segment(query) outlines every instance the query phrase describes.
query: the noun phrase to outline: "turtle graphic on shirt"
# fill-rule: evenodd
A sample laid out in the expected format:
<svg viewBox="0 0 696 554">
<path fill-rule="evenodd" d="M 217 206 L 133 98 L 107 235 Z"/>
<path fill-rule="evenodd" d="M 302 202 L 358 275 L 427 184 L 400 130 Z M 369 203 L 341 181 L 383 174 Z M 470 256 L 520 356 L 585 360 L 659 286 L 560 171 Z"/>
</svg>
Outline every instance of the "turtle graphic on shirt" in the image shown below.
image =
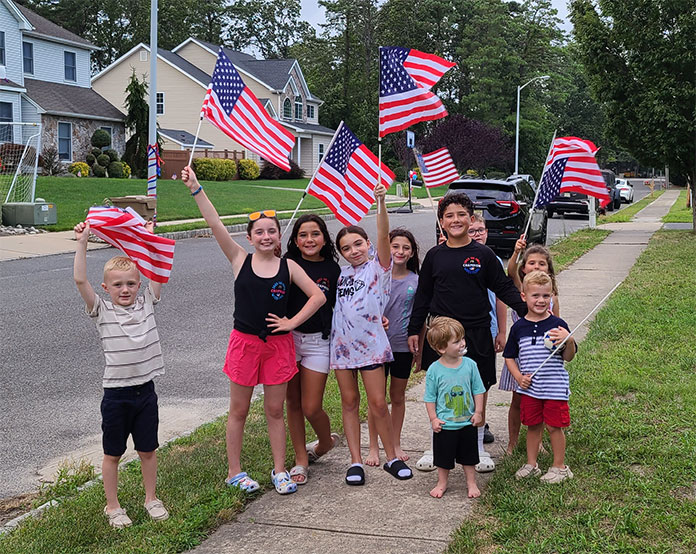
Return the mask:
<svg viewBox="0 0 696 554">
<path fill-rule="evenodd" d="M 464 391 L 463 387 L 459 385 L 453 385 L 449 392 L 445 394 L 445 406 L 454 412 L 454 417 L 447 417 L 447 421 L 460 422 L 469 421 L 470 419 L 471 397 L 469 393 Z"/>
</svg>

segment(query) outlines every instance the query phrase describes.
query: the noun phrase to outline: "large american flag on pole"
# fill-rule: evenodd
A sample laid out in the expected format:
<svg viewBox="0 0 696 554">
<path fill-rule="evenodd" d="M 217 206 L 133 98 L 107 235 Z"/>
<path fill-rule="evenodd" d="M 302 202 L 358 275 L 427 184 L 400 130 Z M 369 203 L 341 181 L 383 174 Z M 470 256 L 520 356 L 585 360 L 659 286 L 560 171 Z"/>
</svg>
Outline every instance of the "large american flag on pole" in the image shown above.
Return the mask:
<svg viewBox="0 0 696 554">
<path fill-rule="evenodd" d="M 453 162 L 448 149 L 444 147 L 427 154 L 422 154 L 418 153 L 416 157 L 426 187 L 431 188 L 451 183 L 459 178 L 459 174 Z"/>
<path fill-rule="evenodd" d="M 598 148 L 590 141 L 574 137 L 561 137 L 555 139 L 548 157 L 539 186 L 538 196 L 534 208 L 547 205 L 558 195 L 565 192 L 577 192 L 598 198 L 602 207 L 610 201 L 606 185 L 595 158 Z"/>
<path fill-rule="evenodd" d="M 439 80 L 445 72 L 456 64 L 434 55 L 399 47 L 380 47 L 379 134 L 380 138 L 390 133 L 402 130 L 414 124 L 422 121 L 438 119 L 446 116 L 447 112 L 439 98 L 430 90 Z"/>
<path fill-rule="evenodd" d="M 340 221 L 345 225 L 356 225 L 367 213 L 374 201 L 374 189 L 380 177 L 383 184 L 388 188 L 396 178 L 393 172 L 384 164 L 379 165 L 377 157 L 352 133 L 348 127 L 341 123 L 326 154 L 307 188 L 307 192 L 325 203 Z"/>
<path fill-rule="evenodd" d="M 201 114 L 228 136 L 273 164 L 287 171 L 291 170 L 288 158 L 295 144 L 295 137 L 267 112 L 253 93 L 244 83 L 234 66 L 221 47 L 213 74 L 204 101 Z"/>
<path fill-rule="evenodd" d="M 134 262 L 141 273 L 150 280 L 161 283 L 166 283 L 169 279 L 174 255 L 175 241 L 171 239 L 153 234 L 144 227 L 145 222 L 131 207 L 124 209 L 113 207 L 90 207 L 86 221 L 90 223 L 90 231 L 100 238 L 122 251 Z"/>
</svg>

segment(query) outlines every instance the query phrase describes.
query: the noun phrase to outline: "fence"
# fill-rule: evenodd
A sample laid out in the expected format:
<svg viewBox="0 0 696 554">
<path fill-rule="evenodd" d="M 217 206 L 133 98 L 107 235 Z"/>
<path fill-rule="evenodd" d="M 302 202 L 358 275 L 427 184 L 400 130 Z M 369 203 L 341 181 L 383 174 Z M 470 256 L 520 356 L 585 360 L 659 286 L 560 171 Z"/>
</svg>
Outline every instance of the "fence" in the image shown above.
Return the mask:
<svg viewBox="0 0 696 554">
<path fill-rule="evenodd" d="M 182 170 L 187 164 L 190 156 L 190 150 L 162 150 L 161 155 L 162 162 L 161 179 L 172 179 L 175 175 L 178 179 Z M 243 151 L 229 150 L 222 150 L 218 151 L 201 149 L 194 152 L 194 158 L 208 158 L 231 159 L 237 162 L 245 157 Z"/>
</svg>

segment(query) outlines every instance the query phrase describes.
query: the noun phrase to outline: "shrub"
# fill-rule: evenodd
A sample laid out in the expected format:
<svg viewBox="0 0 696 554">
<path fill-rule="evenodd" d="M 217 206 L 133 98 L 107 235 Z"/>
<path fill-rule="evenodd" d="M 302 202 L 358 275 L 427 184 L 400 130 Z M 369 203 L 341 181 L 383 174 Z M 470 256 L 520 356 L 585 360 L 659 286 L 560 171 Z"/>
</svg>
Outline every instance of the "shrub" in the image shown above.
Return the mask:
<svg viewBox="0 0 696 554">
<path fill-rule="evenodd" d="M 107 171 L 108 169 L 108 176 L 111 178 L 123 178 L 123 164 L 119 161 L 112 161 L 108 166 Z"/>
<path fill-rule="evenodd" d="M 304 170 L 299 167 L 294 161 L 290 160 L 290 164 L 291 168 L 290 171 L 286 171 L 269 162 L 265 162 L 264 166 L 260 173 L 260 177 L 263 179 L 270 179 L 274 180 L 281 179 L 296 179 L 303 178 L 305 174 Z"/>
<path fill-rule="evenodd" d="M 89 169 L 90 169 L 88 164 L 84 162 L 72 162 L 68 168 L 68 171 L 78 177 L 78 172 L 80 177 L 85 177 L 89 176 Z"/>
<path fill-rule="evenodd" d="M 108 149 L 104 152 L 104 154 L 108 155 L 111 161 L 111 162 L 118 161 L 120 160 L 118 153 L 113 149 Z"/>
<path fill-rule="evenodd" d="M 100 154 L 97 158 L 96 160 L 98 164 L 106 168 L 111 162 L 111 161 L 110 157 L 106 154 Z"/>
<path fill-rule="evenodd" d="M 129 165 L 125 162 L 121 160 L 122 168 L 122 178 L 126 178 L 126 179 L 130 178 L 131 174 L 131 169 Z"/>
<path fill-rule="evenodd" d="M 65 168 L 61 161 L 60 161 L 57 149 L 53 147 L 48 147 L 43 150 L 40 161 L 41 167 L 45 175 L 59 175 L 65 172 Z"/>
<path fill-rule="evenodd" d="M 219 160 L 208 158 L 195 158 L 192 163 L 193 169 L 199 180 L 208 180 L 212 181 L 217 180 L 219 164 L 214 163 Z"/>
<path fill-rule="evenodd" d="M 96 164 L 96 158 L 93 154 L 89 153 L 91 154 L 87 154 L 86 159 L 86 163 L 90 166 L 92 166 L 95 162 Z"/>
<path fill-rule="evenodd" d="M 102 129 L 97 129 L 93 134 L 91 138 L 91 144 L 96 148 L 102 148 L 111 145 L 111 138 L 108 132 Z"/>
<path fill-rule="evenodd" d="M 92 167 L 92 172 L 95 177 L 105 177 L 106 175 L 106 168 L 98 163 L 94 163 Z"/>
<path fill-rule="evenodd" d="M 224 159 L 214 160 L 218 166 L 218 170 L 217 181 L 229 181 L 234 179 L 237 173 L 237 165 L 234 160 Z"/>
<path fill-rule="evenodd" d="M 103 153 L 101 149 L 97 148 L 93 148 L 90 153 L 96 158 Z"/>
<path fill-rule="evenodd" d="M 260 177 L 260 170 L 258 164 L 254 160 L 248 159 L 243 159 L 238 162 L 239 175 L 241 179 L 248 180 L 254 180 Z"/>
</svg>

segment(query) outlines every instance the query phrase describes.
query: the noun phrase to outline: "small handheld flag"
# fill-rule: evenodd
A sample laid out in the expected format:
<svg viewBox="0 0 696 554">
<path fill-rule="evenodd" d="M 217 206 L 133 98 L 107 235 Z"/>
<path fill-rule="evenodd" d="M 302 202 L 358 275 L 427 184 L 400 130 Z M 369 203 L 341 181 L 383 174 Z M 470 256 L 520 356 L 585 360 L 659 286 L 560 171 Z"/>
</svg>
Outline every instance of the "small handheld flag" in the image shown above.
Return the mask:
<svg viewBox="0 0 696 554">
<path fill-rule="evenodd" d="M 431 188 L 448 184 L 459 178 L 459 174 L 453 162 L 450 154 L 447 148 L 442 148 L 427 154 L 417 154 L 416 158 L 421 171 L 424 183 L 427 188 Z"/>
</svg>

